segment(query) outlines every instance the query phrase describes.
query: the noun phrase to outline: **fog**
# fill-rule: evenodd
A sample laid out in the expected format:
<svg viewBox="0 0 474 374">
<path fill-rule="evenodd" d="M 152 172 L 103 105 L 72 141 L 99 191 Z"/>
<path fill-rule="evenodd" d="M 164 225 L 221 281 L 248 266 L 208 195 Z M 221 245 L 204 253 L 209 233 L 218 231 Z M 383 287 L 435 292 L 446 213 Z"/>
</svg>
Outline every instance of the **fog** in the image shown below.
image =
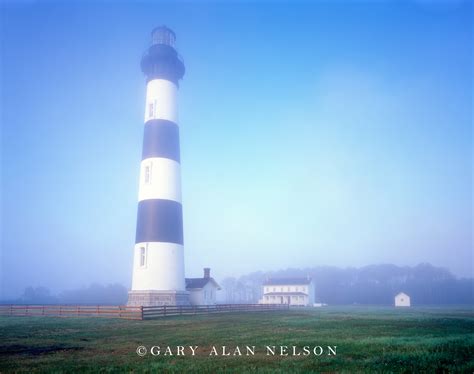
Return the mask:
<svg viewBox="0 0 474 374">
<path fill-rule="evenodd" d="M 474 304 L 474 278 L 456 278 L 446 269 L 433 267 L 429 264 L 420 264 L 414 267 L 400 267 L 386 264 L 366 266 L 361 268 L 342 268 L 322 266 L 298 269 L 292 268 L 271 272 L 255 272 L 237 277 L 225 277 L 220 282 L 221 290 L 217 292 L 217 302 L 231 304 L 258 303 L 263 293 L 262 284 L 270 278 L 289 277 L 311 278 L 315 285 L 315 299 L 317 303 L 329 305 L 393 305 L 394 296 L 401 292 L 409 293 L 413 306 L 432 305 L 449 305 Z M 61 292 L 53 295 L 50 290 L 44 287 L 27 287 L 19 298 L 2 301 L 6 303 L 27 304 L 68 304 L 121 305 L 126 304 L 128 296 L 127 287 L 119 284 L 104 285 L 92 284 L 90 286 Z"/>
<path fill-rule="evenodd" d="M 179 102 L 186 277 L 201 277 L 203 267 L 211 267 L 213 277 L 220 283 L 253 279 L 240 294 L 256 296 L 257 283 L 268 275 L 311 272 L 318 292 L 331 303 L 370 303 L 377 291 L 364 299 L 356 285 L 352 294 L 329 300 L 330 283 L 349 278 L 369 265 L 392 264 L 396 276 L 417 279 L 419 264 L 431 263 L 429 279 L 420 288 L 407 284 L 426 303 L 450 303 L 456 300 L 421 296 L 439 281 L 462 301 L 472 282 L 458 278 L 473 278 L 472 206 L 472 4 L 460 1 L 450 6 L 415 2 L 334 4 L 328 2 L 274 3 L 153 3 L 125 4 L 2 2 L 1 55 L 1 213 L 0 300 L 83 300 L 88 303 L 117 302 L 131 285 L 132 265 L 146 83 L 138 65 L 153 26 L 165 23 L 176 32 L 178 52 L 183 55 L 187 71 L 180 85 Z M 406 284 L 389 282 L 379 303 L 387 303 L 387 295 Z M 230 296 L 229 285 L 220 300 L 235 301 L 248 296 Z"/>
</svg>

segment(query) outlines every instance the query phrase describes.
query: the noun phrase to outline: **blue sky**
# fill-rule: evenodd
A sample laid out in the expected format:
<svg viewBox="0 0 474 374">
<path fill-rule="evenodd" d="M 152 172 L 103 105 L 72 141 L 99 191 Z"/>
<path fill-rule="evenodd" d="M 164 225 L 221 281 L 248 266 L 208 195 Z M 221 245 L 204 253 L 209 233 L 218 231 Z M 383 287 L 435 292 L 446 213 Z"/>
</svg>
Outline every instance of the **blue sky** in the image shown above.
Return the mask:
<svg viewBox="0 0 474 374">
<path fill-rule="evenodd" d="M 180 86 L 179 103 L 186 271 L 187 276 L 200 276 L 202 267 L 210 266 L 217 279 L 251 271 L 323 265 L 354 266 L 388 262 L 406 266 L 424 262 L 446 267 L 459 276 L 472 276 L 472 5 L 468 2 L 316 2 L 41 2 L 2 2 L 1 50 L 2 124 L 1 178 L 2 208 L 1 276 L 3 297 L 19 294 L 28 285 L 45 285 L 54 291 L 100 282 L 130 285 L 143 125 L 145 82 L 138 63 L 149 42 L 151 28 L 164 23 L 176 31 L 178 48 L 188 70 Z"/>
</svg>

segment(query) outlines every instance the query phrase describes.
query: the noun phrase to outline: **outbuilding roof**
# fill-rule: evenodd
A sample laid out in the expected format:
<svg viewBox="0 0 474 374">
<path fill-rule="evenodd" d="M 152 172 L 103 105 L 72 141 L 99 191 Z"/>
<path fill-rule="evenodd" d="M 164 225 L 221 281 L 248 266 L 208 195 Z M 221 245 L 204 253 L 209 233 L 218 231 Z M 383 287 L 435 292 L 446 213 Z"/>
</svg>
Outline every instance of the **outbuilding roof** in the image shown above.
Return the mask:
<svg viewBox="0 0 474 374">
<path fill-rule="evenodd" d="M 186 289 L 200 289 L 204 287 L 208 282 L 212 282 L 219 291 L 221 288 L 217 282 L 211 277 L 212 278 L 207 278 L 203 277 L 205 278 L 185 278 Z"/>
<path fill-rule="evenodd" d="M 399 292 L 396 296 L 395 294 L 395 297 L 402 296 L 409 297 L 409 295 L 403 292 Z"/>
<path fill-rule="evenodd" d="M 265 281 L 264 281 L 263 285 L 265 286 L 274 285 L 295 285 L 310 284 L 312 280 L 308 277 L 302 277 L 300 278 L 270 278 Z"/>
</svg>

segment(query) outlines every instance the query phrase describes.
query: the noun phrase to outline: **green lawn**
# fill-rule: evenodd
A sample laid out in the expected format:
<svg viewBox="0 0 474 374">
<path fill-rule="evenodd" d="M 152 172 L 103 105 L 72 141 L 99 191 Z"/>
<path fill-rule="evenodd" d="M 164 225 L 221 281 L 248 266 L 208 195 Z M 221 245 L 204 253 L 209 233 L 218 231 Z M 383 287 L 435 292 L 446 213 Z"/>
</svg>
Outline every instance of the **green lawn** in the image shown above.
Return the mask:
<svg viewBox="0 0 474 374">
<path fill-rule="evenodd" d="M 472 308 L 417 308 L 403 309 L 368 307 L 332 307 L 274 312 L 261 312 L 172 317 L 146 321 L 132 321 L 113 319 L 84 318 L 24 317 L 0 317 L 0 372 L 200 372 L 275 372 L 279 373 L 316 372 L 420 372 L 461 372 L 472 373 L 474 369 L 474 313 Z M 283 346 L 293 346 L 337 346 L 337 355 L 305 356 L 267 356 L 265 346 Z M 185 350 L 186 356 L 163 356 L 165 346 L 198 346 L 194 357 L 189 349 Z M 242 349 L 243 356 L 209 356 L 212 345 L 221 350 L 224 344 L 233 351 L 236 345 Z M 148 348 L 159 345 L 163 351 L 160 356 L 139 357 L 135 351 L 140 344 Z M 255 347 L 255 356 L 245 356 L 245 345 Z"/>
</svg>

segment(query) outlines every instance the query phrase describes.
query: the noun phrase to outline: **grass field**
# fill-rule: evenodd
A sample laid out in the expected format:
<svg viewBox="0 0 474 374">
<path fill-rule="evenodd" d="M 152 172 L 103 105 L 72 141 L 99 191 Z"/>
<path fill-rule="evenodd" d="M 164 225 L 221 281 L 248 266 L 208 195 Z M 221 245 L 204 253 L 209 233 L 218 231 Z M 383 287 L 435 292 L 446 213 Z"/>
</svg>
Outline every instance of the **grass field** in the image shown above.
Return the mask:
<svg viewBox="0 0 474 374">
<path fill-rule="evenodd" d="M 298 373 L 311 372 L 461 372 L 474 373 L 474 313 L 472 308 L 417 308 L 403 309 L 367 307 L 335 307 L 287 311 L 171 317 L 148 321 L 133 321 L 113 319 L 36 317 L 0 317 L 0 372 L 227 372 L 231 373 L 254 372 Z M 326 349 L 321 356 L 267 356 L 265 346 L 283 346 L 293 346 L 337 346 L 337 355 L 327 355 Z M 224 344 L 232 353 L 237 345 L 241 348 L 243 356 L 208 356 L 213 345 L 221 351 Z M 152 346 L 161 346 L 161 355 L 139 357 L 136 352 L 137 346 L 145 346 L 149 351 Z M 191 350 L 185 349 L 186 356 L 176 356 L 177 345 L 198 346 L 195 356 L 191 356 Z M 245 345 L 255 347 L 255 355 L 245 356 Z M 167 345 L 173 347 L 174 356 L 162 356 Z"/>
</svg>

